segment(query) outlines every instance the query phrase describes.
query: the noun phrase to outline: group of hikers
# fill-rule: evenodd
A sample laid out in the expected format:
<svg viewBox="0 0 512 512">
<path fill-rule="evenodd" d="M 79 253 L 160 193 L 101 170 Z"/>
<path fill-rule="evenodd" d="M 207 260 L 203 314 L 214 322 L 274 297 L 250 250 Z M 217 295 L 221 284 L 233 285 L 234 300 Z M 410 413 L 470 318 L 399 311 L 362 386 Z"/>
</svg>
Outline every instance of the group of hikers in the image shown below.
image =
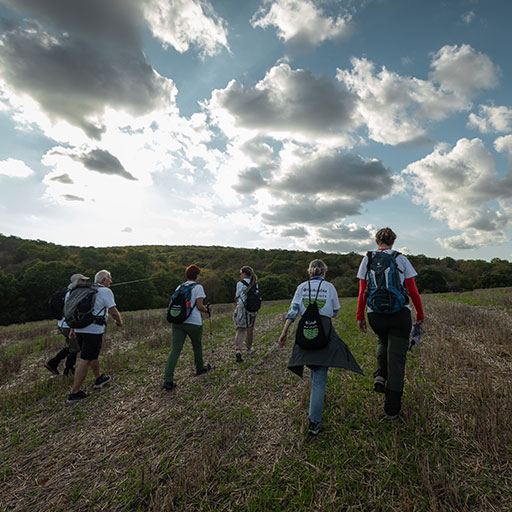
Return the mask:
<svg viewBox="0 0 512 512">
<path fill-rule="evenodd" d="M 384 394 L 384 418 L 389 421 L 398 421 L 401 408 L 407 352 L 409 348 L 412 325 L 410 301 L 414 305 L 416 315 L 415 328 L 420 329 L 424 319 L 422 304 L 414 279 L 417 274 L 407 257 L 392 249 L 397 235 L 389 228 L 382 228 L 376 234 L 377 249 L 369 252 L 364 256 L 358 269 L 359 289 L 356 319 L 360 332 L 367 333 L 365 311 L 370 326 L 378 337 L 377 352 L 377 368 L 374 374 L 374 391 Z M 291 324 L 300 316 L 287 368 L 302 378 L 305 365 L 310 369 L 311 387 L 308 420 L 308 433 L 317 436 L 323 429 L 322 419 L 328 368 L 341 368 L 363 374 L 359 365 L 332 325 L 332 320 L 340 310 L 338 294 L 333 284 L 326 280 L 327 266 L 321 259 L 311 261 L 307 270 L 309 279 L 298 285 L 285 318 L 283 329 L 277 341 L 280 348 L 284 347 Z M 66 347 L 46 363 L 46 369 L 57 375 L 59 362 L 66 359 L 64 375 L 74 374 L 74 381 L 67 402 L 77 402 L 90 396 L 81 388 L 90 367 L 95 377 L 94 389 L 99 389 L 108 384 L 111 377 L 100 372 L 99 356 L 108 315 L 112 316 L 117 326 L 122 326 L 122 320 L 110 287 L 113 279 L 107 270 L 101 270 L 95 276 L 93 285 L 86 282 L 90 279 L 82 274 L 72 274 L 68 288 L 62 292 L 63 315 L 57 324 L 67 342 Z M 211 364 L 204 364 L 202 341 L 203 324 L 202 313 L 211 317 L 210 307 L 203 302 L 206 296 L 203 286 L 197 282 L 201 270 L 196 264 L 186 267 L 186 281 L 178 286 L 172 295 L 166 317 L 172 325 L 172 342 L 165 369 L 162 387 L 168 391 L 175 390 L 174 372 L 186 338 L 191 339 L 197 376 L 212 370 Z M 253 341 L 255 324 L 261 301 L 255 272 L 250 266 L 240 268 L 240 279 L 236 287 L 233 319 L 236 329 L 234 340 L 235 360 L 239 364 L 254 353 Z M 80 351 L 80 361 L 75 371 L 75 364 Z"/>
</svg>

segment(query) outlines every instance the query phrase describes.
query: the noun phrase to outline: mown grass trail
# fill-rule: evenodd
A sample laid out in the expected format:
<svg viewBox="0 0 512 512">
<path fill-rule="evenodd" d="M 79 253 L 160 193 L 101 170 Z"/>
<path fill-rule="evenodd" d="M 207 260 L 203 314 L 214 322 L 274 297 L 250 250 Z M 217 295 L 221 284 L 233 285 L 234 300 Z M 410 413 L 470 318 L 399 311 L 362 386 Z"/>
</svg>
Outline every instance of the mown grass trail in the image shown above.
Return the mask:
<svg viewBox="0 0 512 512">
<path fill-rule="evenodd" d="M 194 377 L 191 348 L 187 342 L 176 371 L 177 391 L 169 393 L 159 389 L 170 344 L 170 331 L 161 311 L 127 313 L 122 331 L 109 330 L 102 360 L 103 370 L 114 376 L 111 387 L 80 404 L 64 405 L 70 382 L 65 377 L 51 377 L 41 365 L 63 341 L 53 333 L 53 323 L 41 323 L 0 329 L 0 359 L 5 377 L 0 384 L 2 414 L 0 445 L 0 510 L 5 511 L 160 511 L 333 510 L 376 511 L 512 510 L 512 391 L 512 321 L 507 307 L 480 307 L 432 296 L 425 299 L 427 336 L 409 357 L 402 423 L 389 424 L 382 421 L 382 396 L 371 392 L 376 338 L 359 334 L 355 326 L 355 299 L 344 299 L 335 326 L 365 371 L 365 377 L 338 370 L 330 370 L 324 416 L 326 432 L 310 440 L 305 431 L 309 391 L 308 379 L 301 380 L 285 369 L 291 345 L 280 351 L 276 345 L 287 304 L 267 304 L 259 315 L 255 340 L 256 354 L 240 365 L 234 362 L 231 307 L 216 307 L 214 321 L 216 370 L 200 377 Z M 213 360 L 207 331 L 204 336 L 205 361 Z"/>
</svg>

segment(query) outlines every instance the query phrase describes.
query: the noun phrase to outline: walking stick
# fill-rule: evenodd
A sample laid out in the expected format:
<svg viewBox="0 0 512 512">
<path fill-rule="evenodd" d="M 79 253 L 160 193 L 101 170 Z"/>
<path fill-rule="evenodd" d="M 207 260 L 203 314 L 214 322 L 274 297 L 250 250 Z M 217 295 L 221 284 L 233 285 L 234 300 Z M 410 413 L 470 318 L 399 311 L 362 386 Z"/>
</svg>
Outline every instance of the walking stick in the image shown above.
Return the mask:
<svg viewBox="0 0 512 512">
<path fill-rule="evenodd" d="M 209 321 L 209 333 L 211 349 L 211 356 L 212 360 L 211 364 L 212 368 L 215 368 L 214 361 L 214 351 L 213 334 L 212 321 L 210 309 L 210 304 L 207 304 L 206 307 L 208 315 Z"/>
</svg>

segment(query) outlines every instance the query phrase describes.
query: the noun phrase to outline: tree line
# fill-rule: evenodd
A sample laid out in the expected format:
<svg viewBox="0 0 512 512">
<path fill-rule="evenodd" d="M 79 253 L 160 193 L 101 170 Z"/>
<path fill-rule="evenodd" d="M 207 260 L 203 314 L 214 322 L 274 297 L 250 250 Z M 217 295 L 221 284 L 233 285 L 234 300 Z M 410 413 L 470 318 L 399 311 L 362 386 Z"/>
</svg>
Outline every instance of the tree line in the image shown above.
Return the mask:
<svg viewBox="0 0 512 512">
<path fill-rule="evenodd" d="M 67 285 L 72 274 L 78 272 L 93 278 L 97 271 L 105 268 L 111 272 L 115 283 L 152 277 L 152 280 L 114 288 L 117 304 L 121 310 L 133 310 L 162 308 L 167 306 L 172 291 L 183 281 L 186 266 L 195 262 L 202 270 L 199 281 L 205 288 L 208 303 L 232 303 L 241 265 L 252 266 L 258 275 L 260 291 L 264 300 L 289 299 L 298 284 L 306 278 L 306 270 L 310 260 L 321 258 L 329 267 L 328 278 L 335 286 L 341 296 L 358 296 L 358 282 L 355 276 L 362 256 L 356 253 L 340 254 L 301 251 L 252 249 L 212 246 L 139 246 L 99 248 L 89 247 L 63 246 L 38 240 L 28 240 L 0 234 L 0 325 L 50 318 L 47 301 L 55 291 Z M 416 280 L 420 293 L 459 292 L 482 288 L 512 286 L 512 263 L 497 258 L 489 262 L 482 260 L 457 260 L 447 257 L 441 259 L 418 255 L 407 255 L 418 273 Z"/>
</svg>

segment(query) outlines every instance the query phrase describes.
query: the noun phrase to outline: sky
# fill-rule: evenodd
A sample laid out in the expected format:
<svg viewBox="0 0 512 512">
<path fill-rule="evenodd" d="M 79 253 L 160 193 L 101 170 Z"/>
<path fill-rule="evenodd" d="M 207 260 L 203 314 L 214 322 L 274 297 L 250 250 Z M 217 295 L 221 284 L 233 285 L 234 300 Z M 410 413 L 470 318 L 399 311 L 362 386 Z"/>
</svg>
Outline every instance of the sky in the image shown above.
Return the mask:
<svg viewBox="0 0 512 512">
<path fill-rule="evenodd" d="M 276 248 L 346 253 L 373 249 L 376 229 L 389 225 L 398 235 L 395 247 L 406 253 L 460 259 L 512 259 L 512 66 L 510 38 L 511 0 L 106 0 L 0 0 L 0 233 L 68 245 L 91 246 L 147 245 L 211 245 L 267 249 Z"/>
</svg>

